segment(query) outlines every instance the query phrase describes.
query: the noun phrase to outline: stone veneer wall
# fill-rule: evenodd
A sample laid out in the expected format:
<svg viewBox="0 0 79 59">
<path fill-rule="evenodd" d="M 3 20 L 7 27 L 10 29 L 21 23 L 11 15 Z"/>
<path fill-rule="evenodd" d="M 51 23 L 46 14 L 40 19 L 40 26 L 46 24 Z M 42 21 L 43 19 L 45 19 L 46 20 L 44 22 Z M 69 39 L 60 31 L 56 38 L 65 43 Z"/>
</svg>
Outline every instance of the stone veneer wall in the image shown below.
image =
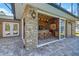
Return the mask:
<svg viewBox="0 0 79 59">
<path fill-rule="evenodd" d="M 25 7 L 23 16 L 25 19 L 25 46 L 27 50 L 29 50 L 35 48 L 36 48 L 36 47 L 38 43 L 38 17 L 37 10 L 34 8 L 28 5 L 25 6 L 27 7 Z M 33 9 L 36 13 L 36 18 L 32 18 L 31 13 Z"/>
</svg>

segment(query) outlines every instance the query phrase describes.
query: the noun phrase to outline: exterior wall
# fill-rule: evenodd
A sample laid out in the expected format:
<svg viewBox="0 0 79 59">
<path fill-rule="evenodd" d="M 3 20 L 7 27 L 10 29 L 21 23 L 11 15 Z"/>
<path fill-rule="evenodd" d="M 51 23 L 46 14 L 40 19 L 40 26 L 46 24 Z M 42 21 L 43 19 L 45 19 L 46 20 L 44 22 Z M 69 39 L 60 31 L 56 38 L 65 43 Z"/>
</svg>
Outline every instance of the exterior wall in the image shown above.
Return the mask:
<svg viewBox="0 0 79 59">
<path fill-rule="evenodd" d="M 67 34 L 67 37 L 75 36 L 75 21 L 70 21 L 72 20 L 69 21 L 68 19 L 66 24 L 67 28 L 66 31 L 67 29 L 66 33 L 67 32 L 66 36 Z"/>
<path fill-rule="evenodd" d="M 31 6 L 28 5 L 25 7 L 24 14 L 23 18 L 25 18 L 25 37 L 24 42 L 25 40 L 25 46 L 27 50 L 31 49 L 36 48 L 36 47 L 38 43 L 38 18 L 37 20 L 38 17 L 36 8 L 31 7 Z M 32 16 L 32 12 L 33 10 L 35 14 L 36 14 L 34 19 Z"/>
<path fill-rule="evenodd" d="M 72 27 L 71 22 L 67 22 L 67 37 L 70 37 L 72 33 L 70 32 L 72 32 L 71 27 L 71 25 Z"/>
<path fill-rule="evenodd" d="M 20 21 L 16 21 L 12 19 L 0 19 L 0 38 L 4 37 L 3 36 L 3 22 L 10 22 L 15 23 L 19 23 L 19 25 L 20 27 Z M 21 33 L 20 30 L 21 31 L 19 27 L 19 33 L 20 34 Z M 18 35 L 18 36 L 19 36 L 20 35 Z M 7 37 L 8 37 L 8 36 L 7 35 Z"/>
</svg>

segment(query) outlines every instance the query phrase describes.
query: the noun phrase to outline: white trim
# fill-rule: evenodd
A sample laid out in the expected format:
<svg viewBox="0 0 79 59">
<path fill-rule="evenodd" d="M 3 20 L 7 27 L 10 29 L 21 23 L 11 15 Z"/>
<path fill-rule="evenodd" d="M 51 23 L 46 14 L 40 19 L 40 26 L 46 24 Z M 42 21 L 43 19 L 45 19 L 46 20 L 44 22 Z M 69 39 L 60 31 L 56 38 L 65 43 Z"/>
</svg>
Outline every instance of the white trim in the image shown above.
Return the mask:
<svg viewBox="0 0 79 59">
<path fill-rule="evenodd" d="M 53 43 L 66 39 L 67 38 L 63 38 L 63 39 L 52 41 L 48 42 L 43 44 L 37 45 L 37 48 L 47 45 Z"/>
<path fill-rule="evenodd" d="M 23 17 L 21 22 L 22 22 L 22 39 L 25 46 L 25 40 L 23 36 L 24 35 L 24 31 L 23 30 L 24 30 L 24 26 L 23 25 L 24 22 Z"/>
<path fill-rule="evenodd" d="M 21 33 L 22 36 L 22 40 L 23 38 L 23 19 L 21 20 L 22 24 L 22 35 Z"/>
</svg>

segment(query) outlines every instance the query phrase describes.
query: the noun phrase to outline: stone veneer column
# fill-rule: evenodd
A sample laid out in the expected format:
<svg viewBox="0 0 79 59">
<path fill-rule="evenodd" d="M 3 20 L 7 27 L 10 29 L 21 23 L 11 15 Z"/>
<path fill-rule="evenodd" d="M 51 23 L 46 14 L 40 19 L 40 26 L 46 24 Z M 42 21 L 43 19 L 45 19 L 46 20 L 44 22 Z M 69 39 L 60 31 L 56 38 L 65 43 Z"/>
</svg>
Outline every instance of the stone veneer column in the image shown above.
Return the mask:
<svg viewBox="0 0 79 59">
<path fill-rule="evenodd" d="M 34 8 L 28 5 L 27 5 L 24 11 L 25 23 L 25 46 L 27 50 L 29 50 L 35 48 L 36 48 L 36 47 L 38 43 L 38 17 L 37 10 Z M 32 16 L 33 10 L 35 15 L 36 12 L 36 17 L 34 19 Z"/>
</svg>

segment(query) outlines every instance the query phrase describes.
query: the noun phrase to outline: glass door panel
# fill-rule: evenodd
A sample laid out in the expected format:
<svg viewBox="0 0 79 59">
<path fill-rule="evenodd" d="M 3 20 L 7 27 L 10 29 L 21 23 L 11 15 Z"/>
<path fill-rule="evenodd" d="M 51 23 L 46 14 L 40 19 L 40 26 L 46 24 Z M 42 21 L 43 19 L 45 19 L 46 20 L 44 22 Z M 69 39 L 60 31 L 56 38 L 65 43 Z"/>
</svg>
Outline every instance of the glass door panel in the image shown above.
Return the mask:
<svg viewBox="0 0 79 59">
<path fill-rule="evenodd" d="M 60 21 L 60 35 L 59 33 L 60 37 L 61 38 L 65 38 L 65 21 L 61 19 L 60 19 L 59 23 Z"/>
</svg>

